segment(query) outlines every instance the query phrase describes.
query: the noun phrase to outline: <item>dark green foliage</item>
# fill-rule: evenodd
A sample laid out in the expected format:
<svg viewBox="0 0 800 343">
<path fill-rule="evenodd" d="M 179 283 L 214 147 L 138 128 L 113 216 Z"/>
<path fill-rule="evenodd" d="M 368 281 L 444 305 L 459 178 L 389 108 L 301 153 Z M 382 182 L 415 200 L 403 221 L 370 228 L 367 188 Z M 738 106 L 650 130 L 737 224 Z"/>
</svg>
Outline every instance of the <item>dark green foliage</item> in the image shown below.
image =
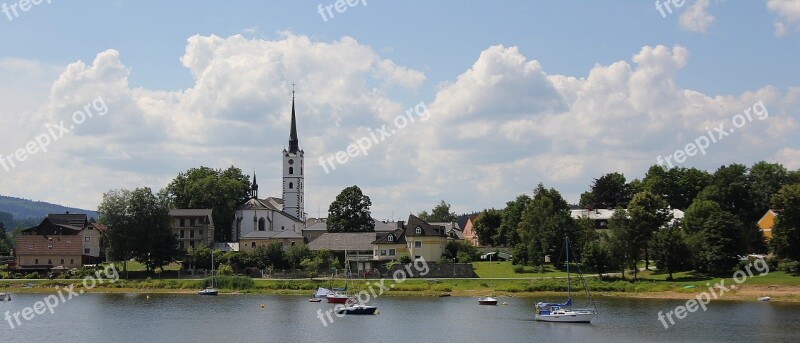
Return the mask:
<svg viewBox="0 0 800 343">
<path fill-rule="evenodd" d="M 484 210 L 480 213 L 474 221 L 474 228 L 475 232 L 478 237 L 479 244 L 483 246 L 495 246 L 494 237 L 496 236 L 502 221 L 502 211 L 493 208 Z"/>
<path fill-rule="evenodd" d="M 193 208 L 198 209 L 211 208 L 215 227 L 215 241 L 229 241 L 231 232 L 227 229 L 234 220 L 236 207 L 246 201 L 250 184 L 249 177 L 243 174 L 241 170 L 232 166 L 225 170 L 220 169 L 216 170 L 211 168 L 201 166 L 181 173 L 166 187 L 165 192 L 173 208 L 188 209 Z"/>
<path fill-rule="evenodd" d="M 465 241 L 460 241 L 452 240 L 447 243 L 445 250 L 442 257 L 451 261 L 454 257 L 457 258 L 460 263 L 464 263 L 478 260 L 480 257 L 480 253 L 477 248 L 473 246 L 469 243 Z"/>
<path fill-rule="evenodd" d="M 419 218 L 429 223 L 434 222 L 449 222 L 454 221 L 456 217 L 455 213 L 450 212 L 450 205 L 443 200 L 433 208 L 430 214 L 426 211 L 423 211 L 418 214 Z"/>
<path fill-rule="evenodd" d="M 721 206 L 714 201 L 697 199 L 687 210 L 684 222 L 684 228 L 688 235 L 688 244 L 692 252 L 694 269 L 700 272 L 715 274 L 722 274 L 729 273 L 737 263 L 737 256 L 745 253 L 745 248 L 742 236 L 742 225 L 737 217 L 723 210 Z"/>
<path fill-rule="evenodd" d="M 597 209 L 606 208 L 626 207 L 633 194 L 631 186 L 627 183 L 624 175 L 616 172 L 607 174 L 593 181 L 590 192 L 582 194 L 580 202 L 581 207 L 586 207 L 590 206 Z"/>
<path fill-rule="evenodd" d="M 514 260 L 524 264 L 528 264 L 539 267 L 543 267 L 545 256 L 550 255 L 552 260 L 558 265 L 564 262 L 561 252 L 565 235 L 570 235 L 573 241 L 576 234 L 574 222 L 571 217 L 569 205 L 563 198 L 559 192 L 554 189 L 547 189 L 540 183 L 534 191 L 534 196 L 523 212 L 522 220 L 519 226 L 521 242 L 515 249 Z"/>
<path fill-rule="evenodd" d="M 531 200 L 528 195 L 523 194 L 517 197 L 515 200 L 507 202 L 506 207 L 502 212 L 500 225 L 494 240 L 495 244 L 503 246 L 517 246 L 520 241 L 519 234 L 519 224 L 521 220 L 524 209 Z"/>
<path fill-rule="evenodd" d="M 780 258 L 789 258 L 800 262 L 800 183 L 795 184 L 782 187 L 778 193 L 772 197 L 772 206 L 777 209 L 781 209 L 776 221 L 773 231 L 772 245 L 775 252 Z"/>
<path fill-rule="evenodd" d="M 344 189 L 329 206 L 329 214 L 327 224 L 329 232 L 374 232 L 374 225 L 370 211 L 371 202 L 369 197 L 363 194 L 359 187 L 354 185 Z"/>
</svg>

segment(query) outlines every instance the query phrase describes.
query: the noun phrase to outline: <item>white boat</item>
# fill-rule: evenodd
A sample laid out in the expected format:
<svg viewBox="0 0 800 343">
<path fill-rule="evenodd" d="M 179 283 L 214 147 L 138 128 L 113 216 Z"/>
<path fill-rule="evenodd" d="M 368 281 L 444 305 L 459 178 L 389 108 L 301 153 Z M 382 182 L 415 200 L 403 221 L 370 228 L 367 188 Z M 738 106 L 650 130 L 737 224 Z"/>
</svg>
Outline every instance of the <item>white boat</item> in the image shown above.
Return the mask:
<svg viewBox="0 0 800 343">
<path fill-rule="evenodd" d="M 480 298 L 478 302 L 479 302 L 480 305 L 497 305 L 498 300 L 497 299 L 497 298 L 490 296 L 485 296 L 487 297 Z"/>
<path fill-rule="evenodd" d="M 568 293 L 566 302 L 560 303 L 556 303 L 540 302 L 536 304 L 535 321 L 556 322 L 581 323 L 590 323 L 593 318 L 597 315 L 597 310 L 588 288 L 578 265 L 578 276 L 584 289 L 586 295 L 591 305 L 591 308 L 573 309 L 572 305 L 569 263 L 569 252 L 570 250 L 568 237 L 565 238 L 566 255 L 567 277 Z"/>
<path fill-rule="evenodd" d="M 214 296 L 218 295 L 218 291 L 215 287 L 214 263 L 214 257 L 213 259 L 214 252 L 212 248 L 211 255 L 211 285 L 202 290 L 198 292 L 198 295 L 207 295 Z"/>
<path fill-rule="evenodd" d="M 771 299 L 772 298 L 768 296 L 765 296 L 757 298 L 758 301 L 770 301 Z"/>
</svg>

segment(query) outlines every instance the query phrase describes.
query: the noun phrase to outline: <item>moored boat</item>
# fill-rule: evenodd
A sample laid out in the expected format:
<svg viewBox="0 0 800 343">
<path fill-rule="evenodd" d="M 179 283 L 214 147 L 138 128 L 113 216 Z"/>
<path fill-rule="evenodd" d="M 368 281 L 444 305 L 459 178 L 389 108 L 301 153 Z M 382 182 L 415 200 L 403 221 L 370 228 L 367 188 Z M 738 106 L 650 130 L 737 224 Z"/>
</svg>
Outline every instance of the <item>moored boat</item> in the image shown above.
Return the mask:
<svg viewBox="0 0 800 343">
<path fill-rule="evenodd" d="M 378 313 L 378 308 L 375 306 L 366 305 L 358 304 L 353 304 L 355 305 L 346 306 L 338 309 L 335 311 L 339 314 L 356 315 L 372 315 Z"/>
<path fill-rule="evenodd" d="M 573 309 L 572 305 L 570 272 L 569 263 L 569 255 L 570 249 L 568 237 L 565 237 L 567 280 L 567 286 L 568 292 L 566 301 L 562 303 L 558 303 L 540 302 L 536 304 L 535 317 L 535 321 L 556 322 L 583 323 L 590 323 L 597 313 L 595 305 L 590 292 L 581 272 L 579 263 L 575 263 L 578 269 L 578 276 L 587 297 L 592 307 L 590 308 Z"/>
<path fill-rule="evenodd" d="M 479 302 L 480 305 L 497 305 L 498 300 L 497 299 L 497 298 L 490 296 L 485 296 L 487 297 L 480 298 L 478 302 Z"/>
</svg>

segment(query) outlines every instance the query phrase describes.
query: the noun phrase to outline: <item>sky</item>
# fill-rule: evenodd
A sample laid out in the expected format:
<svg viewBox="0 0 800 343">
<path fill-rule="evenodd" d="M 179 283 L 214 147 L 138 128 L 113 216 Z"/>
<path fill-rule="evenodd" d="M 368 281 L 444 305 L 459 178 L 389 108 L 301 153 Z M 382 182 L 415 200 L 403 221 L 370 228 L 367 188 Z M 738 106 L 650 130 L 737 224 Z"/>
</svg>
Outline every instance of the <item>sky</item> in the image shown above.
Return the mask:
<svg viewBox="0 0 800 343">
<path fill-rule="evenodd" d="M 294 84 L 299 142 L 305 153 L 305 205 L 308 216 L 326 216 L 328 206 L 342 189 L 357 184 L 371 200 L 374 218 L 399 220 L 446 200 L 457 214 L 498 207 L 541 184 L 559 190 L 566 200 L 575 204 L 595 178 L 619 171 L 629 179 L 641 178 L 653 163 L 712 171 L 731 163 L 778 162 L 793 170 L 800 168 L 800 0 L 734 1 L 435 1 L 319 1 L 122 1 L 0 0 L 0 181 L 0 194 L 96 210 L 104 192 L 114 189 L 144 187 L 163 188 L 179 173 L 194 167 L 226 168 L 232 165 L 258 175 L 261 196 L 281 196 L 281 151 L 288 145 L 292 92 Z"/>
</svg>

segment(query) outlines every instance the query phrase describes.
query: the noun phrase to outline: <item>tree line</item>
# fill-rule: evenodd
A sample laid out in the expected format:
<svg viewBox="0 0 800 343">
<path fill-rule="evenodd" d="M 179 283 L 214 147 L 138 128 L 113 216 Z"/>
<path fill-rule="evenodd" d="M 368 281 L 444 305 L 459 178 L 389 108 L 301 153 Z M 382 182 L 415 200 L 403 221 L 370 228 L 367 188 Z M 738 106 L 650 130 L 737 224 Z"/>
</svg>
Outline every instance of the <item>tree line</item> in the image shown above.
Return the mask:
<svg viewBox="0 0 800 343">
<path fill-rule="evenodd" d="M 680 270 L 694 270 L 715 275 L 729 271 L 737 265 L 739 256 L 751 253 L 775 253 L 779 258 L 800 259 L 800 206 L 800 172 L 788 170 L 780 164 L 761 161 L 749 168 L 741 164 L 722 166 L 713 173 L 692 168 L 667 168 L 657 165 L 650 167 L 644 178 L 628 182 L 622 173 L 610 173 L 593 180 L 588 191 L 582 194 L 578 206 L 568 204 L 557 190 L 538 185 L 531 196 L 524 194 L 507 203 L 504 209 L 487 209 L 480 212 L 473 224 L 481 245 L 513 247 L 515 263 L 542 267 L 546 255 L 559 265 L 564 236 L 568 236 L 585 265 L 598 272 L 633 270 L 636 278 L 637 261 L 655 261 L 657 267 L 670 273 Z M 607 230 L 597 230 L 594 222 L 586 218 L 573 219 L 570 210 L 576 208 L 588 210 L 616 209 L 608 224 Z M 771 208 L 780 210 L 771 241 L 766 242 L 756 223 Z M 686 211 L 683 220 L 674 220 L 671 209 Z"/>
</svg>

